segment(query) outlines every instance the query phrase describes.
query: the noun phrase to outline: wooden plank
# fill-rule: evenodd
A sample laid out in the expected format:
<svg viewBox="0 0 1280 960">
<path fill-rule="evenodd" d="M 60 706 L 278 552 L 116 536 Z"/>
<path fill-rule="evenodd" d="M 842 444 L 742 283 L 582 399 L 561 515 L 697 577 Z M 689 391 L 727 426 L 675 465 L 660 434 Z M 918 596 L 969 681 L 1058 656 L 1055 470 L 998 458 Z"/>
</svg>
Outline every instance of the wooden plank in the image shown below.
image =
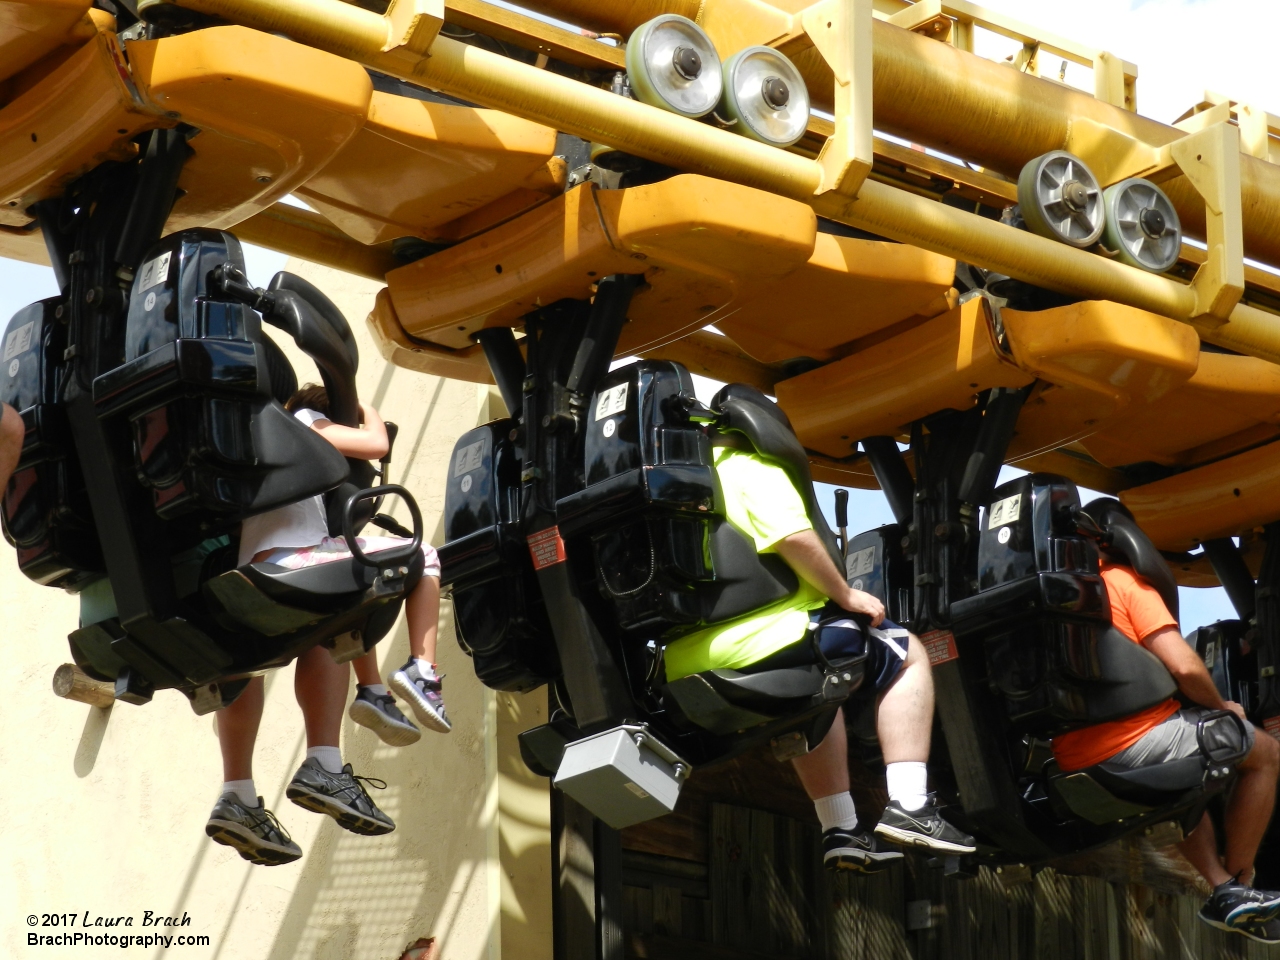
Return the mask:
<svg viewBox="0 0 1280 960">
<path fill-rule="evenodd" d="M 710 885 L 712 905 L 712 943 L 746 950 L 752 947 L 750 904 L 751 885 L 750 862 L 751 815 L 749 809 L 721 804 L 711 804 Z"/>
<path fill-rule="evenodd" d="M 658 885 L 652 889 L 653 930 L 654 934 L 677 937 L 683 935 L 683 893 L 678 887 Z"/>
<path fill-rule="evenodd" d="M 626 960 L 779 960 L 774 955 L 753 950 L 690 941 L 680 938 L 665 937 L 655 934 L 632 934 L 627 937 Z"/>
<path fill-rule="evenodd" d="M 625 70 L 625 51 L 623 47 L 603 43 L 593 38 L 514 11 L 477 0 L 445 0 L 445 21 L 450 23 L 576 66 L 594 69 Z"/>
<path fill-rule="evenodd" d="M 624 931 L 628 934 L 633 933 L 648 934 L 653 931 L 653 890 L 647 887 L 623 885 L 623 917 Z"/>
</svg>

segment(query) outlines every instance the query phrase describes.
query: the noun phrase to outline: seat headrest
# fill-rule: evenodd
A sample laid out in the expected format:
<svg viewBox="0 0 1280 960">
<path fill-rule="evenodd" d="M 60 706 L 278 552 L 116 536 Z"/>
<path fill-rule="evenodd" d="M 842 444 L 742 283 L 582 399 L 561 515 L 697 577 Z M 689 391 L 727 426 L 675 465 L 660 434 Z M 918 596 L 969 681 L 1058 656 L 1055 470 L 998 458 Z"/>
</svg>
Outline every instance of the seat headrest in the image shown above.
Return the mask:
<svg viewBox="0 0 1280 960">
<path fill-rule="evenodd" d="M 717 430 L 742 434 L 748 439 L 758 454 L 776 463 L 785 470 L 801 496 L 814 529 L 826 546 L 838 569 L 843 569 L 843 561 L 837 548 L 835 537 L 817 503 L 807 454 L 797 438 L 786 414 L 763 392 L 746 384 L 735 383 L 724 386 L 712 399 L 711 407 L 719 416 Z"/>
<path fill-rule="evenodd" d="M 1081 509 L 1108 534 L 1108 542 L 1099 546 L 1111 561 L 1131 568 L 1160 594 L 1174 619 L 1179 619 L 1179 600 L 1177 584 L 1172 572 L 1160 552 L 1139 526 L 1128 508 L 1115 498 L 1105 497 L 1093 501 Z"/>
</svg>

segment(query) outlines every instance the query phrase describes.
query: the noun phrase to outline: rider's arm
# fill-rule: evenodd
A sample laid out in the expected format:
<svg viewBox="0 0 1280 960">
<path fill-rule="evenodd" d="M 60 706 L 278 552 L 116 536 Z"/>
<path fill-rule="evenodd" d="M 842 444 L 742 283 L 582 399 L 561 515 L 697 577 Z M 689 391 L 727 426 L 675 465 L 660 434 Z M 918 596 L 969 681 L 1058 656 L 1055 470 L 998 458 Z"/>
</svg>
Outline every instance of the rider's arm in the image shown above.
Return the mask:
<svg viewBox="0 0 1280 960">
<path fill-rule="evenodd" d="M 384 421 L 373 407 L 360 403 L 364 423 L 359 427 L 347 427 L 323 418 L 314 422 L 311 427 L 327 440 L 345 456 L 355 459 L 376 460 L 385 456 L 389 449 L 388 437 Z"/>
<path fill-rule="evenodd" d="M 885 614 L 884 605 L 872 595 L 850 587 L 833 562 L 823 543 L 814 530 L 809 529 L 786 536 L 773 545 L 775 550 L 796 573 L 845 610 L 870 616 L 872 625 L 879 625 Z"/>
<path fill-rule="evenodd" d="M 1143 640 L 1143 644 L 1162 661 L 1176 682 L 1180 691 L 1189 699 L 1195 703 L 1211 709 L 1231 709 L 1243 718 L 1243 709 L 1237 704 L 1224 701 L 1202 660 L 1183 638 L 1177 628 L 1170 626 L 1156 631 Z"/>
</svg>

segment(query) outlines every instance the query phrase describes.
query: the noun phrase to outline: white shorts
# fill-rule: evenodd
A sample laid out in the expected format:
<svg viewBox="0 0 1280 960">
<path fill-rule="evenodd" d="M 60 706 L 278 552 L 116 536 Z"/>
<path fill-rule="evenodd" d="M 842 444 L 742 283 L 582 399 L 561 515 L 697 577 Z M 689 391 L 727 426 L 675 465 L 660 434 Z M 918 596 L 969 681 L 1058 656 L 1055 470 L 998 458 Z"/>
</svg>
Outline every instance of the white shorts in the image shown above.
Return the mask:
<svg viewBox="0 0 1280 960">
<path fill-rule="evenodd" d="M 276 549 L 262 561 L 292 569 L 299 569 L 351 558 L 351 554 L 344 537 L 326 537 L 320 544 L 310 547 Z M 396 537 L 374 536 L 356 538 L 360 549 L 366 554 L 387 550 L 406 544 L 411 541 Z M 437 551 L 430 544 L 422 543 L 421 548 L 425 564 L 423 575 L 439 578 L 441 569 Z"/>
</svg>

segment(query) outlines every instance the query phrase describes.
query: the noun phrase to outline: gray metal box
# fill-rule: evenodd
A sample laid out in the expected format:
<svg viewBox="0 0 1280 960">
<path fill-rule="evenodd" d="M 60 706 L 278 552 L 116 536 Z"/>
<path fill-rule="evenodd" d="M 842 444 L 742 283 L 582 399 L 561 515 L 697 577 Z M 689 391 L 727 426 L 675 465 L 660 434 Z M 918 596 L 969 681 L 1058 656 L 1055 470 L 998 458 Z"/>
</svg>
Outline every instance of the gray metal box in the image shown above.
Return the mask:
<svg viewBox="0 0 1280 960">
<path fill-rule="evenodd" d="M 574 742 L 566 747 L 553 784 L 610 826 L 618 829 L 664 815 L 674 810 L 681 787 L 689 772 L 689 765 L 640 725 L 624 725 Z"/>
</svg>

